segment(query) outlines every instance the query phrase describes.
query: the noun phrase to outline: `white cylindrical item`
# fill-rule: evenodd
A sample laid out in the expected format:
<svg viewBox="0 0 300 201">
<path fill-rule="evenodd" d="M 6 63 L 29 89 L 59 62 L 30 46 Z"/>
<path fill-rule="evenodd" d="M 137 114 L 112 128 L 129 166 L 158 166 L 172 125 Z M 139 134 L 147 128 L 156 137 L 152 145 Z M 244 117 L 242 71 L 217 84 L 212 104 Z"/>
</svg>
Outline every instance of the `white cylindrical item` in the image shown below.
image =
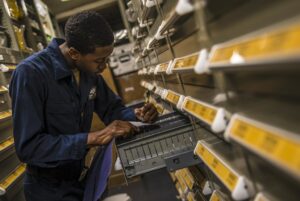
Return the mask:
<svg viewBox="0 0 300 201">
<path fill-rule="evenodd" d="M 190 0 L 179 0 L 176 6 L 175 11 L 177 14 L 182 16 L 183 15 L 190 13 L 194 11 L 194 6 L 191 2 Z"/>
<path fill-rule="evenodd" d="M 208 72 L 208 53 L 207 49 L 202 49 L 199 54 L 197 62 L 194 68 L 194 70 L 197 74 L 201 74 L 207 72 Z"/>
</svg>

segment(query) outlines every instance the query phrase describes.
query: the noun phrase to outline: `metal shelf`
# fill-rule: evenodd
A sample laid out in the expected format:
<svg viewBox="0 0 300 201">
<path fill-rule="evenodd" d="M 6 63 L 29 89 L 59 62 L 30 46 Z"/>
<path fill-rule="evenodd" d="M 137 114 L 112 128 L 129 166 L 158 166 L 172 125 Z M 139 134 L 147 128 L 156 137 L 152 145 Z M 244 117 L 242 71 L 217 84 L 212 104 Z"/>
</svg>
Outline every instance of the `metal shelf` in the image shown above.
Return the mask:
<svg viewBox="0 0 300 201">
<path fill-rule="evenodd" d="M 182 95 L 171 90 L 167 90 L 167 92 L 165 96 L 165 100 L 166 100 L 177 107 L 179 109 L 183 108 L 182 107 L 183 102 L 185 98 L 186 97 Z"/>
<path fill-rule="evenodd" d="M 163 3 L 163 0 L 143 0 L 142 3 L 143 5 L 140 22 L 143 23 L 151 18 L 153 18 L 156 11 L 155 7 L 156 5 L 156 1 L 159 4 Z"/>
<path fill-rule="evenodd" d="M 249 70 L 249 68 L 261 69 L 274 68 L 274 66 L 266 64 L 273 64 L 293 62 L 299 62 L 300 42 L 298 37 L 300 33 L 300 16 L 295 19 L 291 20 L 271 26 L 224 43 L 213 46 L 210 54 L 208 63 L 209 67 L 209 70 L 213 71 L 222 70 L 222 71 L 229 70 Z M 282 65 L 279 65 L 278 67 L 282 69 Z"/>
<path fill-rule="evenodd" d="M 195 194 L 192 192 L 188 192 L 187 196 L 185 197 L 187 197 L 187 201 L 196 201 Z"/>
<path fill-rule="evenodd" d="M 162 36 L 155 34 L 155 36 L 149 39 L 145 49 L 148 51 L 149 51 L 160 46 L 162 45 L 159 45 L 159 41 L 165 38 L 163 37 L 165 36 Z"/>
<path fill-rule="evenodd" d="M 177 25 L 183 22 L 184 20 L 185 19 L 181 19 L 188 14 L 193 12 L 194 11 L 194 7 L 193 3 L 189 0 L 178 0 L 176 6 L 171 13 L 170 12 L 167 18 L 163 20 L 163 25 L 160 30 L 160 35 L 170 34 L 168 33 L 171 31 L 175 31 L 171 29 L 173 29 L 177 26 L 174 25 Z M 188 15 L 187 17 L 189 17 Z"/>
<path fill-rule="evenodd" d="M 158 95 L 159 97 L 163 97 L 166 92 L 166 89 L 162 88 L 163 87 L 156 86 L 154 92 L 154 94 Z"/>
<path fill-rule="evenodd" d="M 0 161 L 4 160 L 6 158 L 13 153 L 14 153 L 14 140 L 12 136 L 9 137 L 0 143 Z"/>
<path fill-rule="evenodd" d="M 194 71 L 198 73 L 199 74 L 203 73 L 208 72 L 207 68 L 206 67 L 207 57 L 208 53 L 206 49 L 203 49 L 199 52 L 195 53 L 179 58 L 175 58 L 173 63 L 172 64 L 171 70 L 172 74 L 174 72 L 182 73 L 180 72 L 192 72 Z"/>
<path fill-rule="evenodd" d="M 148 75 L 153 75 L 155 70 L 155 66 L 152 66 L 148 68 L 147 76 Z"/>
<path fill-rule="evenodd" d="M 299 157 L 300 151 L 300 138 L 298 134 L 292 133 L 258 121 L 239 115 L 235 114 L 231 119 L 230 123 L 225 133 L 225 137 L 238 143 L 244 147 L 250 150 L 261 157 L 269 161 L 275 165 L 286 171 L 290 174 L 300 179 L 300 170 L 299 165 L 300 161 Z"/>
<path fill-rule="evenodd" d="M 14 145 L 14 140 L 12 136 L 11 136 L 5 140 L 4 141 L 0 143 L 0 153 L 1 153 L 8 149 Z"/>
<path fill-rule="evenodd" d="M 300 108 L 297 102 L 280 100 L 277 100 L 271 97 L 265 97 L 241 96 L 237 96 L 231 97 L 229 101 L 221 102 L 217 105 L 224 108 L 232 114 L 240 114 L 249 118 L 255 120 L 259 122 L 264 122 L 264 123 L 290 132 L 299 135 L 300 129 L 300 125 L 296 123 L 298 123 L 298 118 L 300 118 L 299 109 Z"/>
<path fill-rule="evenodd" d="M 155 75 L 159 74 L 163 74 L 164 73 L 169 74 L 169 70 L 167 69 L 170 69 L 173 62 L 171 59 L 169 62 L 162 63 L 157 65 L 155 70 L 154 73 Z"/>
<path fill-rule="evenodd" d="M 188 96 L 184 99 L 184 101 L 182 105 L 182 110 L 185 111 L 190 114 L 207 124 L 211 127 L 212 131 L 218 133 L 224 131 L 226 127 L 225 111 L 223 108 L 219 108 L 201 101 Z"/>
<path fill-rule="evenodd" d="M 211 197 L 209 201 L 229 201 L 229 200 L 225 194 L 220 192 L 221 191 L 215 190 L 214 190 Z"/>
<path fill-rule="evenodd" d="M 189 188 L 185 180 L 185 179 L 182 174 L 181 170 L 177 170 L 175 173 L 175 175 L 180 186 L 180 188 L 185 195 L 187 193 Z"/>
<path fill-rule="evenodd" d="M 14 71 L 16 69 L 16 65 L 5 65 L 8 67 L 9 71 Z"/>
<path fill-rule="evenodd" d="M 194 15 L 178 16 L 174 10 L 174 5 L 179 1 L 165 3 L 161 8 L 163 12 L 159 19 L 155 21 L 149 33 L 149 38 L 146 42 L 147 46 L 142 48 L 148 51 L 155 49 L 160 64 L 153 68 L 141 71 L 144 79 L 151 84 L 147 88 L 158 101 L 164 100 L 167 106 L 176 106 L 186 115 L 190 116 L 191 122 L 203 127 L 194 136 L 201 141 L 202 146 L 216 162 L 217 166 L 213 168 L 209 162 L 206 167 L 210 182 L 215 182 L 213 195 L 210 200 L 215 201 L 214 195 L 220 194 L 220 200 L 236 200 L 247 199 L 256 201 L 261 200 L 298 200 L 300 168 L 291 171 L 292 163 L 296 168 L 298 152 L 300 127 L 298 121 L 300 117 L 298 101 L 300 97 L 297 88 L 299 84 L 300 22 L 300 17 L 297 11 L 300 4 L 295 1 L 284 1 L 276 0 L 272 5 L 268 2 L 232 0 L 226 3 L 222 3 L 212 0 L 200 5 L 202 9 L 195 9 Z M 177 186 L 182 197 L 186 199 L 188 192 L 178 182 Z M 206 51 L 201 65 L 197 65 L 200 54 L 200 48 Z M 251 134 L 240 132 L 233 127 L 241 127 L 247 130 L 251 130 Z M 224 167 L 232 179 L 219 172 L 220 166 Z M 180 94 L 184 94 L 183 106 L 178 107 Z M 292 162 L 283 160 L 286 154 Z M 235 184 L 229 184 L 231 180 L 237 179 Z M 213 125 L 217 122 L 221 124 L 220 128 Z M 201 195 L 203 195 L 203 188 L 199 188 Z M 256 192 L 264 192 L 258 195 L 254 198 Z M 278 151 L 281 145 L 284 152 Z M 193 3 L 204 3 L 201 1 L 193 1 Z M 254 184 L 257 191 L 252 190 Z M 221 114 L 216 121 L 218 112 Z M 191 32 L 196 29 L 199 33 Z M 257 9 L 257 13 L 250 12 Z M 164 41 L 168 45 L 161 45 Z M 212 140 L 206 138 L 217 137 Z M 229 143 L 222 139 L 229 139 Z M 269 151 L 264 153 L 264 149 Z M 166 18 L 165 13 L 169 14 Z"/>
<path fill-rule="evenodd" d="M 0 142 L 3 142 L 4 141 L 12 135 L 13 129 L 11 125 L 12 125 L 12 122 L 5 122 L 4 125 L 3 124 L 0 128 Z"/>
<path fill-rule="evenodd" d="M 215 138 L 210 139 L 198 141 L 197 145 L 195 149 L 195 153 L 207 166 L 218 178 L 226 187 L 230 191 L 231 197 L 235 200 L 242 200 L 250 198 L 254 194 L 253 185 L 247 177 L 248 174 L 246 169 L 245 164 L 242 163 L 241 158 L 238 158 L 233 152 L 228 145 L 224 144 L 223 142 Z"/>
<path fill-rule="evenodd" d="M 4 157 L 3 158 L 0 162 L 0 181 L 7 177 L 19 164 L 20 166 L 20 162 L 16 154 L 14 149 L 10 149 L 12 150 L 7 150 L 7 152 L 3 152 L 5 153 L 0 157 Z"/>
<path fill-rule="evenodd" d="M 2 122 L 12 118 L 12 111 L 10 110 L 6 110 L 8 111 L 1 111 L 0 114 L 0 122 Z"/>
<path fill-rule="evenodd" d="M 0 86 L 0 94 L 4 94 L 8 93 L 8 90 L 6 86 Z"/>
<path fill-rule="evenodd" d="M 183 198 L 184 197 L 184 193 L 181 186 L 179 182 L 176 182 L 175 187 L 176 188 L 180 198 Z"/>
<path fill-rule="evenodd" d="M 188 188 L 188 189 L 192 191 L 196 184 L 195 179 L 194 179 L 192 174 L 191 173 L 188 168 L 185 168 L 175 171 L 180 173 L 179 174 L 184 181 Z"/>
<path fill-rule="evenodd" d="M 1 62 L 0 63 L 2 67 L 8 68 L 8 70 L 14 70 L 19 62 L 24 59 L 26 55 L 22 52 L 14 50 L 10 48 L 0 47 L 0 58 Z"/>
<path fill-rule="evenodd" d="M 148 82 L 142 80 L 141 82 L 141 86 L 150 91 L 152 91 L 157 88 L 156 86 Z"/>
<path fill-rule="evenodd" d="M 2 11 L 2 24 L 6 29 L 10 37 L 11 41 L 11 46 L 7 48 L 9 49 L 10 48 L 14 50 L 18 50 L 18 45 L 16 40 L 14 31 L 12 26 L 12 22 L 11 21 L 10 16 L 7 9 L 10 9 L 7 6 L 6 1 L 0 1 L 0 6 L 3 10 Z"/>
<path fill-rule="evenodd" d="M 3 180 L 1 181 L 0 182 L 0 196 L 5 196 L 7 192 L 11 190 L 11 191 L 18 192 L 15 188 L 13 191 L 13 189 L 17 182 L 21 181 L 21 180 L 23 177 L 25 172 L 26 166 L 25 164 L 21 164 Z"/>
</svg>

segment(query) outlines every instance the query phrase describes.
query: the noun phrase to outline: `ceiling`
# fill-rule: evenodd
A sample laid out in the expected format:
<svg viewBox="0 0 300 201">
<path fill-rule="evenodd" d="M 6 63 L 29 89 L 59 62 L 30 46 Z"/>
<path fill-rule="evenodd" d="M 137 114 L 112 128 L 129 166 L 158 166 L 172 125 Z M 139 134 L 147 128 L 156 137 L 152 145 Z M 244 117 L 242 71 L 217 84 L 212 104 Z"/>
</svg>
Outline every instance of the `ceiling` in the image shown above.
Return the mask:
<svg viewBox="0 0 300 201">
<path fill-rule="evenodd" d="M 43 2 L 47 4 L 50 10 L 56 15 L 66 11 L 68 11 L 78 7 L 82 6 L 86 4 L 92 3 L 98 1 L 96 0 L 71 0 L 63 2 L 60 0 L 43 0 Z M 100 1 L 102 0 L 98 0 Z"/>
<path fill-rule="evenodd" d="M 118 31 L 119 30 L 124 29 L 124 26 L 121 15 L 119 11 L 118 1 L 116 0 L 72 0 L 64 2 L 60 0 L 43 0 L 43 2 L 47 4 L 50 10 L 56 17 L 63 31 L 63 29 L 64 25 L 69 16 L 71 16 L 75 14 L 84 10 L 93 10 L 97 11 L 104 16 L 104 17 L 108 22 L 111 26 L 114 31 Z"/>
</svg>

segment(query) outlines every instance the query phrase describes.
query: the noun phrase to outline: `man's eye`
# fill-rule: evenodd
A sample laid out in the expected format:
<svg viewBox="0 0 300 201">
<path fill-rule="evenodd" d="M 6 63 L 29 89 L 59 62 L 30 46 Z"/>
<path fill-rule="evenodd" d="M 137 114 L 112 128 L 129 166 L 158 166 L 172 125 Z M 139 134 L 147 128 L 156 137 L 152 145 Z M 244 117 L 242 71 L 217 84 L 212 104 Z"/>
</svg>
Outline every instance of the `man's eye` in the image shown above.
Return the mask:
<svg viewBox="0 0 300 201">
<path fill-rule="evenodd" d="M 105 61 L 95 61 L 95 63 L 100 64 L 101 64 Z"/>
<path fill-rule="evenodd" d="M 95 63 L 99 64 L 103 64 L 108 62 L 109 60 L 108 56 L 107 58 L 102 59 L 100 60 L 96 60 Z"/>
</svg>

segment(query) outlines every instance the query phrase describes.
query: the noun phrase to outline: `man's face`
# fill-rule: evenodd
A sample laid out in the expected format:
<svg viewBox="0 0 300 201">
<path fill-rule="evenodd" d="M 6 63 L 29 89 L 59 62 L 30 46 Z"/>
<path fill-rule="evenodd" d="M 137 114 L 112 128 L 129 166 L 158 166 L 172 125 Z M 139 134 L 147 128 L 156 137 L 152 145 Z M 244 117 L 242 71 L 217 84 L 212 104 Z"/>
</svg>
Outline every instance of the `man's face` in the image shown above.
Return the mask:
<svg viewBox="0 0 300 201">
<path fill-rule="evenodd" d="M 107 66 L 108 59 L 111 54 L 113 51 L 113 45 L 108 45 L 110 46 L 98 47 L 97 47 L 93 53 L 84 54 L 80 54 L 77 50 L 70 48 L 69 53 L 73 61 L 75 66 L 80 70 L 87 72 L 94 73 L 98 74 L 103 72 Z"/>
</svg>

